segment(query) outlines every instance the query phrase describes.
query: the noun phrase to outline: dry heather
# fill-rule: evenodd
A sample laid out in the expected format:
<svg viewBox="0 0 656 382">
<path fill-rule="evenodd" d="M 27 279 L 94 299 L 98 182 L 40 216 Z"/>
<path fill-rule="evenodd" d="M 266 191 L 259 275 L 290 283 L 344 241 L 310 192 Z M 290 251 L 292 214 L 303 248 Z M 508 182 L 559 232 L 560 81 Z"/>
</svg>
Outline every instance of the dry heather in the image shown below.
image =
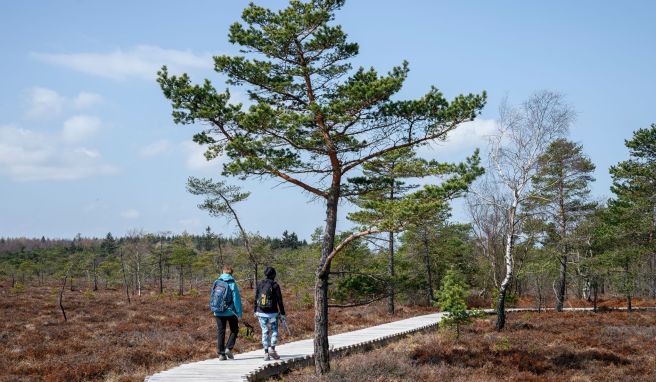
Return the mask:
<svg viewBox="0 0 656 382">
<path fill-rule="evenodd" d="M 480 319 L 465 329 L 458 341 L 451 332 L 441 331 L 412 337 L 381 349 L 336 360 L 333 364 L 333 370 L 323 381 L 521 381 L 656 381 L 656 312 L 558 313 L 509 313 L 507 330 L 500 333 L 494 332 L 494 318 Z M 316 381 L 310 368 L 283 377 L 286 382 Z"/>
<path fill-rule="evenodd" d="M 25 292 L 13 292 L 6 284 L 0 286 L 0 381 L 70 381 L 93 380 L 118 381 L 142 381 L 145 376 L 178 364 L 216 356 L 216 324 L 210 315 L 208 305 L 209 297 L 204 294 L 179 297 L 148 292 L 142 297 L 133 296 L 131 305 L 127 303 L 125 296 L 120 290 L 92 292 L 66 290 L 64 301 L 68 318 L 65 323 L 57 303 L 59 288 L 55 286 L 29 287 Z M 381 304 L 363 308 L 331 310 L 331 333 L 343 332 L 425 312 L 422 308 L 402 308 L 399 315 L 393 319 L 385 314 L 385 307 Z M 311 337 L 313 329 L 313 306 L 304 305 L 292 296 L 287 296 L 288 317 L 294 336 L 281 339 L 287 341 Z M 236 351 L 254 350 L 259 347 L 259 326 L 255 324 L 250 301 L 244 301 L 244 321 L 256 327 L 255 335 L 246 336 L 245 327 L 241 325 L 241 336 L 237 342 Z M 251 300 L 252 290 L 244 290 L 245 300 Z"/>
</svg>

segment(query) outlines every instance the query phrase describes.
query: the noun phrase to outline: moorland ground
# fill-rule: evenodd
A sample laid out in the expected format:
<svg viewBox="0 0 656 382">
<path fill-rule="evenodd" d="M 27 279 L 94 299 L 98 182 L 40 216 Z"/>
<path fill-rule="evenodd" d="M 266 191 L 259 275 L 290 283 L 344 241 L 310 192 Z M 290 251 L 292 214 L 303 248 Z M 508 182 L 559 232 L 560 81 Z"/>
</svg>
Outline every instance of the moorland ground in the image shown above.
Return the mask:
<svg viewBox="0 0 656 382">
<path fill-rule="evenodd" d="M 93 291 L 79 287 L 65 290 L 64 303 L 68 318 L 65 323 L 58 305 L 59 285 L 30 286 L 24 290 L 13 290 L 8 283 L 0 286 L 0 381 L 73 381 L 78 380 L 103 381 L 142 381 L 145 376 L 186 362 L 216 357 L 215 323 L 208 310 L 208 296 L 194 290 L 184 297 L 168 292 L 162 295 L 147 290 L 141 297 L 133 296 L 129 305 L 122 289 Z M 360 375 L 348 376 L 349 366 L 363 362 L 370 368 L 382 370 L 373 380 L 430 380 L 435 376 L 502 378 L 504 370 L 510 370 L 516 378 L 549 378 L 565 371 L 571 376 L 590 375 L 596 379 L 616 366 L 628 374 L 609 373 L 625 377 L 639 371 L 647 373 L 656 368 L 656 313 L 626 313 L 582 314 L 576 313 L 514 314 L 509 317 L 509 330 L 496 334 L 489 318 L 480 321 L 466 329 L 460 341 L 455 343 L 445 334 L 434 334 L 401 342 L 387 350 L 380 350 L 372 357 L 362 355 L 360 361 L 341 360 L 336 363 L 335 371 L 327 380 L 358 380 Z M 388 316 L 384 301 L 366 306 L 343 309 L 330 309 L 330 333 L 338 333 L 431 312 L 437 309 L 417 306 L 400 306 L 395 316 Z M 312 300 L 288 293 L 285 298 L 293 336 L 282 336 L 285 342 L 311 337 L 314 329 Z M 236 351 L 246 351 L 260 348 L 259 329 L 252 314 L 252 290 L 243 288 L 244 322 L 255 327 L 255 333 L 248 333 L 242 323 Z M 623 300 L 605 300 L 600 306 L 620 306 Z M 527 298 L 519 300 L 519 306 L 531 306 L 534 300 Z M 519 370 L 516 362 L 525 363 L 535 370 Z M 654 302 L 637 300 L 636 306 L 656 305 Z M 570 303 L 575 306 L 586 305 L 585 301 L 571 299 Z M 470 301 L 470 305 L 486 306 L 486 301 Z M 384 368 L 376 366 L 376 361 L 391 365 Z M 313 379 L 302 374 L 296 378 Z M 568 350 L 574 358 L 568 361 Z"/>
<path fill-rule="evenodd" d="M 297 371 L 281 378 L 286 382 L 335 381 L 561 381 L 656 381 L 656 312 L 631 312 L 605 311 L 599 313 L 577 312 L 509 313 L 507 329 L 499 333 L 494 330 L 494 317 L 480 319 L 462 330 L 460 338 L 456 339 L 452 330 L 442 330 L 416 335 L 368 353 L 352 355 L 334 361 L 331 373 L 320 379 L 315 378 L 313 367 Z"/>
<path fill-rule="evenodd" d="M 102 290 L 95 292 L 85 289 L 65 290 L 64 303 L 68 319 L 65 323 L 58 305 L 59 287 L 55 285 L 43 286 L 31 286 L 22 291 L 12 291 L 8 283 L 0 287 L 0 381 L 75 381 L 80 380 L 101 381 L 143 381 L 145 376 L 186 362 L 216 357 L 216 324 L 208 309 L 209 293 L 193 292 L 182 297 L 171 293 L 161 295 L 147 291 L 141 297 L 133 296 L 129 305 L 123 290 Z M 385 305 L 373 305 L 349 309 L 330 309 L 330 334 L 339 333 L 433 311 L 425 307 L 400 307 L 395 317 L 387 316 Z M 293 337 L 282 334 L 282 341 L 291 341 L 311 337 L 314 329 L 314 316 L 312 301 L 292 294 L 284 296 Z M 255 327 L 255 333 L 247 335 L 245 325 L 240 325 L 240 336 L 236 345 L 237 352 L 260 348 L 259 326 L 252 314 L 252 289 L 242 289 L 244 312 L 243 321 Z"/>
</svg>

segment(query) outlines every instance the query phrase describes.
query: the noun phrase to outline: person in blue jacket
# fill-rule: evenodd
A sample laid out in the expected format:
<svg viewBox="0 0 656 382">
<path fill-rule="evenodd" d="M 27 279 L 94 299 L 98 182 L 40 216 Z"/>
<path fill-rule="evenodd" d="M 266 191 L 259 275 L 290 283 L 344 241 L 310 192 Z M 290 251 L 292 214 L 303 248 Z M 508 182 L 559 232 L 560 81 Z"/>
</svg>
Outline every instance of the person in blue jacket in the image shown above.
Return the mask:
<svg viewBox="0 0 656 382">
<path fill-rule="evenodd" d="M 232 302 L 229 308 L 224 312 L 214 313 L 217 324 L 217 349 L 220 360 L 235 359 L 232 350 L 236 341 L 238 333 L 238 319 L 242 317 L 242 308 L 239 290 L 236 281 L 232 275 L 234 270 L 231 266 L 227 265 L 223 267 L 223 272 L 218 279 L 225 281 L 228 285 L 232 292 Z M 229 325 L 230 331 L 230 335 L 226 345 L 225 340 L 226 325 Z"/>
</svg>

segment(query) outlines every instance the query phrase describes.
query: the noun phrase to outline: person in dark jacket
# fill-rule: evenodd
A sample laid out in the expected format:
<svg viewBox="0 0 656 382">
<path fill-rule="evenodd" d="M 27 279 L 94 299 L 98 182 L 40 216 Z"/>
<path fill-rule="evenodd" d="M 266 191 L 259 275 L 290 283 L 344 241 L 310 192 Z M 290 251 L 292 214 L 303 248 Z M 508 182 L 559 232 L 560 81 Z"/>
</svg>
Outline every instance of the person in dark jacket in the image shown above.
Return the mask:
<svg viewBox="0 0 656 382">
<path fill-rule="evenodd" d="M 265 353 L 264 360 L 267 361 L 272 358 L 276 360 L 280 358 L 275 349 L 278 342 L 278 318 L 285 320 L 285 312 L 281 290 L 279 284 L 275 281 L 276 273 L 275 269 L 271 267 L 267 267 L 264 272 L 266 278 L 258 283 L 255 296 L 255 314 L 258 318 L 262 332 L 262 343 Z"/>
<path fill-rule="evenodd" d="M 242 317 L 242 307 L 239 290 L 236 284 L 236 281 L 232 275 L 233 271 L 232 267 L 227 265 L 223 267 L 223 274 L 219 275 L 219 279 L 225 281 L 228 285 L 232 293 L 232 303 L 225 312 L 218 313 L 214 313 L 217 324 L 217 350 L 220 360 L 235 359 L 232 350 L 236 341 L 238 333 L 238 319 Z M 230 325 L 230 335 L 226 345 L 225 342 L 226 326 Z"/>
</svg>

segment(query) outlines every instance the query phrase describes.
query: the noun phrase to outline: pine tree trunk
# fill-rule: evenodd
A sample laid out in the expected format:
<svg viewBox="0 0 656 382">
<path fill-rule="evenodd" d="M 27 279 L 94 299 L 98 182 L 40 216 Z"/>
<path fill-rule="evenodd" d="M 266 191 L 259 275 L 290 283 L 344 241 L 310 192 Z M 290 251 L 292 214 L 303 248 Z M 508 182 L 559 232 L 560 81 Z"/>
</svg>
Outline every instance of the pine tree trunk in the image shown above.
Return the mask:
<svg viewBox="0 0 656 382">
<path fill-rule="evenodd" d="M 560 256 L 560 261 L 559 287 L 558 292 L 556 309 L 559 313 L 563 311 L 563 306 L 565 297 L 566 285 L 567 258 L 566 256 Z"/>
<path fill-rule="evenodd" d="M 538 304 L 537 308 L 539 313 L 541 312 L 542 304 L 542 289 L 539 277 L 536 277 L 536 289 Z"/>
<path fill-rule="evenodd" d="M 632 312 L 632 297 L 630 293 L 626 295 L 627 301 L 627 308 L 629 312 Z"/>
<path fill-rule="evenodd" d="M 632 310 L 632 301 L 629 283 L 629 266 L 628 259 L 625 259 L 624 269 L 625 277 L 625 288 L 626 290 L 627 308 L 630 313 Z"/>
<path fill-rule="evenodd" d="M 160 294 L 164 293 L 163 292 L 163 253 L 162 242 L 160 239 L 160 246 L 158 262 L 159 272 L 159 286 Z"/>
<path fill-rule="evenodd" d="M 322 251 L 319 266 L 315 275 L 315 323 L 314 338 L 315 372 L 318 376 L 330 372 L 330 361 L 328 335 L 328 286 L 330 267 L 324 270 L 328 256 L 332 253 L 334 246 L 337 218 L 339 194 L 339 179 L 334 179 L 333 184 L 328 197 L 326 207 L 326 223 L 324 231 L 322 246 Z"/>
<path fill-rule="evenodd" d="M 191 265 L 189 265 L 189 280 L 190 286 L 189 290 L 191 291 L 193 288 L 193 273 Z"/>
<path fill-rule="evenodd" d="M 317 276 L 315 280 L 315 324 L 314 343 L 315 365 L 315 374 L 322 375 L 330 372 L 330 361 L 328 335 L 328 275 L 322 276 Z"/>
<path fill-rule="evenodd" d="M 97 267 L 97 265 L 96 258 L 94 258 L 93 261 L 93 282 L 94 286 L 93 287 L 93 291 L 97 291 L 98 289 Z"/>
<path fill-rule="evenodd" d="M 433 289 L 433 280 L 432 269 L 430 259 L 430 253 L 428 240 L 428 236 L 427 232 L 423 231 L 424 257 L 425 266 L 427 275 L 427 287 L 426 292 L 427 302 L 427 306 L 431 306 L 435 300 Z"/>
<path fill-rule="evenodd" d="M 183 265 L 180 266 L 179 275 L 179 295 L 182 296 L 183 296 L 184 288 L 183 267 Z"/>
<path fill-rule="evenodd" d="M 388 294 L 388 313 L 392 316 L 395 312 L 395 302 L 394 300 L 395 294 L 394 275 L 395 277 L 394 260 L 394 232 L 389 232 L 388 274 L 389 275 Z M 394 192 L 395 179 L 391 179 L 389 199 L 393 201 L 395 197 Z"/>
<path fill-rule="evenodd" d="M 559 195 L 560 217 L 560 235 L 561 245 L 560 245 L 562 253 L 559 260 L 560 262 L 559 287 L 558 292 L 556 309 L 558 312 L 562 312 L 565 298 L 566 288 L 566 279 L 567 257 L 568 250 L 566 245 L 562 242 L 565 240 L 567 234 L 565 202 L 564 181 L 564 176 L 562 167 L 561 166 L 559 182 Z"/>
<path fill-rule="evenodd" d="M 598 284 L 596 280 L 594 281 L 593 282 L 593 287 L 592 285 L 593 291 L 593 311 L 596 313 L 598 309 L 597 310 L 598 296 Z"/>
<path fill-rule="evenodd" d="M 389 249 L 388 268 L 389 278 L 390 280 L 388 286 L 388 313 L 392 315 L 395 313 L 395 303 L 394 298 L 395 294 L 394 275 L 395 277 L 394 258 L 394 233 L 389 231 Z"/>
<path fill-rule="evenodd" d="M 652 299 L 656 299 L 656 250 L 650 255 L 650 269 L 651 275 L 650 296 Z M 652 248 L 654 250 L 654 243 L 656 232 L 656 203 L 652 208 L 652 214 L 651 229 L 649 233 L 648 242 Z"/>
<path fill-rule="evenodd" d="M 656 253 L 652 253 L 650 257 L 650 271 L 651 277 L 650 294 L 650 298 L 652 299 L 656 299 Z"/>
</svg>

